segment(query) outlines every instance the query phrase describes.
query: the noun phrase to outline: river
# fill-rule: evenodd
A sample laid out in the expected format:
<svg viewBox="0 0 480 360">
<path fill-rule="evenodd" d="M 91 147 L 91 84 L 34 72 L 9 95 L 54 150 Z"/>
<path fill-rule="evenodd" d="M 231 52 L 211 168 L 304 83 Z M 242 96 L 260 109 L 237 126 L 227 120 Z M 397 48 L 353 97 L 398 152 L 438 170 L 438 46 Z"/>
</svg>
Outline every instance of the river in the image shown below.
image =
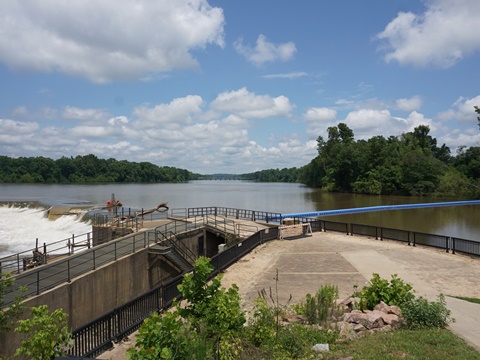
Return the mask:
<svg viewBox="0 0 480 360">
<path fill-rule="evenodd" d="M 86 185 L 0 184 L 0 202 L 37 202 L 45 208 L 59 204 L 82 203 L 96 205 L 104 205 L 111 197 L 112 192 L 126 208 L 147 209 L 156 207 L 160 202 L 168 202 L 170 209 L 215 206 L 284 213 L 290 213 L 373 206 L 444 201 L 449 200 L 421 197 L 379 196 L 351 194 L 330 193 L 298 184 L 284 183 L 258 183 L 243 181 L 212 180 L 173 184 L 98 184 Z M 471 240 L 480 241 L 480 205 L 387 211 L 329 217 L 328 220 L 360 223 L 457 237 Z M 49 242 L 63 239 L 75 234 L 90 232 L 90 226 L 71 218 L 67 218 L 51 222 L 43 216 L 43 210 L 10 208 L 0 208 L 0 254 L 16 252 L 32 248 L 37 237 L 42 242 Z"/>
</svg>

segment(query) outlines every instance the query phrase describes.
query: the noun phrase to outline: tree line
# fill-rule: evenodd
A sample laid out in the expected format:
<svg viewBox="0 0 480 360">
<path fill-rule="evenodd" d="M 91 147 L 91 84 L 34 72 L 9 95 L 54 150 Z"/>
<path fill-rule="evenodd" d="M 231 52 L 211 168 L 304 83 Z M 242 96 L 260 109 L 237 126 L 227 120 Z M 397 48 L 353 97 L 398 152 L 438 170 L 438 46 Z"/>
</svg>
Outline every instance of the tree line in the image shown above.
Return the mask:
<svg viewBox="0 0 480 360">
<path fill-rule="evenodd" d="M 166 166 L 160 167 L 148 162 L 130 162 L 125 160 L 107 159 L 101 159 L 94 155 L 90 154 L 85 156 L 65 157 L 55 160 L 43 157 L 28 157 L 12 158 L 5 156 L 0 156 L 0 183 L 96 183 L 101 182 L 136 183 L 181 182 L 198 179 L 200 175 L 181 169 Z"/>
<path fill-rule="evenodd" d="M 436 139 L 429 135 L 429 127 L 421 124 L 411 132 L 389 137 L 375 136 L 367 140 L 355 140 L 353 131 L 343 122 L 335 126 L 327 128 L 328 138 L 318 137 L 317 142 L 318 155 L 308 164 L 300 168 L 266 170 L 244 175 L 244 180 L 267 181 L 297 182 L 331 191 L 391 195 L 433 195 L 466 198 L 480 198 L 480 147 L 460 148 L 455 156 L 451 156 L 450 149 L 444 144 L 439 146 Z"/>
</svg>

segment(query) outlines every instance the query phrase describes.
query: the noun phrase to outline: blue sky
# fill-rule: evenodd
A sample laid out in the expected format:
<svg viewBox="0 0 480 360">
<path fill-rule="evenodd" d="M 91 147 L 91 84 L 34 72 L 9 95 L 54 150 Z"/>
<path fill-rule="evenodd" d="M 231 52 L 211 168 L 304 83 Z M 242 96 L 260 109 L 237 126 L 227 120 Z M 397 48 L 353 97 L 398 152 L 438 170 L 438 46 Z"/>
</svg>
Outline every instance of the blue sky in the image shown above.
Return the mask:
<svg viewBox="0 0 480 360">
<path fill-rule="evenodd" d="M 162 166 L 173 166 L 204 174 L 219 173 L 245 173 L 265 169 L 303 166 L 316 156 L 316 138 L 327 135 L 327 128 L 344 121 L 354 132 L 356 139 L 367 139 L 376 135 L 399 135 L 423 124 L 430 127 L 432 136 L 455 152 L 459 146 L 480 146 L 480 134 L 473 105 L 480 106 L 478 71 L 480 62 L 480 0 L 388 0 L 285 1 L 121 0 L 12 0 L 0 2 L 0 154 L 13 157 L 45 156 L 53 159 L 93 153 L 99 157 L 140 162 L 147 161 Z"/>
</svg>

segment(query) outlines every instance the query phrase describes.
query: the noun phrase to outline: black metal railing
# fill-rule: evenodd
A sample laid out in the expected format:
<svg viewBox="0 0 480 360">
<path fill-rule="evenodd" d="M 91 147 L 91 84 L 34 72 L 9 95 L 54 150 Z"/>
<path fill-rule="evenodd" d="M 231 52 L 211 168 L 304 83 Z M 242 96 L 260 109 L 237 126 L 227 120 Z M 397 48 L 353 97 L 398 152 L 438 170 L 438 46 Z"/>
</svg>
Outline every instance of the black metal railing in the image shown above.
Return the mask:
<svg viewBox="0 0 480 360">
<path fill-rule="evenodd" d="M 247 220 L 259 222 L 264 222 L 268 223 L 273 222 L 280 222 L 282 214 L 276 213 L 243 209 L 220 207 L 200 207 L 198 208 L 189 208 L 186 210 L 187 218 L 190 218 L 198 216 L 205 216 L 209 215 L 226 217 L 231 218 Z"/>
<path fill-rule="evenodd" d="M 469 240 L 452 237 L 451 238 L 451 247 L 452 253 L 460 252 L 461 253 L 480 256 L 480 242 L 476 241 Z"/>
<path fill-rule="evenodd" d="M 350 223 L 350 233 L 352 234 L 356 234 L 360 235 L 373 237 L 378 240 L 378 227 L 368 225 L 356 224 L 352 223 L 351 225 Z"/>
<path fill-rule="evenodd" d="M 349 232 L 349 225 L 350 224 L 341 222 L 325 221 L 324 219 L 323 224 L 323 230 L 326 231 L 333 231 L 346 233 L 348 236 Z"/>
<path fill-rule="evenodd" d="M 116 309 L 108 314 L 111 318 L 108 323 L 112 325 L 112 330 L 101 332 L 102 337 L 104 333 L 110 333 L 110 339 L 104 338 L 105 345 L 99 346 L 99 340 L 90 340 L 92 334 L 86 335 L 85 327 L 75 330 L 73 334 L 75 344 L 85 343 L 97 346 L 82 354 L 73 349 L 85 349 L 85 346 L 74 346 L 71 351 L 71 355 L 84 356 L 95 356 L 103 351 L 97 350 L 110 347 L 116 341 L 138 329 L 145 318 L 153 311 L 162 311 L 168 308 L 175 299 L 180 299 L 180 293 L 177 288 L 184 276 L 180 276 L 143 295 Z M 336 231 L 353 235 L 354 234 L 398 241 L 412 245 L 419 244 L 427 246 L 440 247 L 469 254 L 480 255 L 480 243 L 468 240 L 447 237 L 440 235 L 420 233 L 403 230 L 348 223 L 326 221 L 318 219 L 297 219 L 299 223 L 310 222 L 313 231 Z M 223 251 L 213 256 L 211 260 L 214 270 L 211 275 L 215 276 L 261 243 L 278 238 L 279 232 L 278 226 L 260 231 L 245 239 L 229 246 Z M 94 325 L 95 321 L 90 323 L 90 327 L 94 332 L 99 331 Z M 98 319 L 99 323 L 105 323 L 105 316 Z M 202 208 L 205 214 L 205 208 Z"/>
<path fill-rule="evenodd" d="M 183 279 L 182 274 L 117 308 L 112 311 L 72 332 L 73 344 L 68 354 L 75 356 L 93 357 L 99 355 L 113 346 L 113 342 L 118 341 L 137 330 L 145 319 L 153 312 L 161 312 L 168 308 L 175 299 L 180 299 L 179 285 Z M 278 238 L 278 228 L 270 228 L 259 231 L 248 238 L 230 246 L 226 250 L 215 255 L 210 259 L 214 269 L 210 277 L 215 276 L 261 243 Z"/>
</svg>

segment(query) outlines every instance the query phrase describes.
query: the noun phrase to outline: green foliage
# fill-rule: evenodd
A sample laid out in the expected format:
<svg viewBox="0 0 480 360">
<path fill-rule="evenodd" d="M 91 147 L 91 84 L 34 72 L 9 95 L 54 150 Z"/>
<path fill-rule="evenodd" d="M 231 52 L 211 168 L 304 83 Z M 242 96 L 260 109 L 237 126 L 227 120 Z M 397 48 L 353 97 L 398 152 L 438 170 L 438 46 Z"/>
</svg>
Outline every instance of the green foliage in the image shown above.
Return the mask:
<svg viewBox="0 0 480 360">
<path fill-rule="evenodd" d="M 7 308 L 4 309 L 5 295 L 14 285 L 15 279 L 11 277 L 10 273 L 5 274 L 0 274 L 0 333 L 5 333 L 9 331 L 14 327 L 15 321 L 23 312 L 25 308 L 22 302 L 22 296 L 16 296 L 13 303 L 9 304 Z M 26 290 L 25 288 L 20 288 L 20 292 Z"/>
<path fill-rule="evenodd" d="M 439 294 L 438 301 L 430 301 L 422 297 L 417 297 L 406 302 L 401 306 L 403 317 L 406 319 L 408 327 L 413 329 L 420 328 L 430 328 L 434 327 L 441 328 L 447 326 L 449 322 L 454 321 L 450 316 L 451 312 L 447 309 L 445 299 L 443 294 Z"/>
<path fill-rule="evenodd" d="M 478 106 L 474 106 L 475 111 L 479 116 L 480 114 L 480 108 Z M 478 123 L 479 129 L 480 127 L 480 116 L 477 117 Z"/>
<path fill-rule="evenodd" d="M 319 289 L 314 296 L 307 294 L 305 303 L 301 303 L 301 312 L 305 314 L 310 324 L 324 324 L 328 319 L 329 315 L 332 315 L 335 310 L 336 305 L 336 301 L 338 298 L 338 287 L 333 285 L 325 284 Z"/>
<path fill-rule="evenodd" d="M 161 167 L 145 162 L 138 163 L 111 159 L 99 159 L 94 155 L 90 154 L 85 156 L 65 157 L 55 160 L 42 157 L 27 158 L 23 157 L 17 158 L 11 158 L 4 156 L 0 156 L 0 183 L 80 183 L 103 182 L 118 182 L 122 183 L 129 182 L 153 183 L 164 182 L 180 182 L 198 179 L 200 175 L 192 173 L 186 170 L 169 167 Z"/>
<path fill-rule="evenodd" d="M 264 297 L 260 296 L 255 301 L 252 317 L 248 320 L 248 327 L 246 328 L 248 340 L 256 347 L 268 345 L 272 346 L 274 345 L 278 327 L 277 324 L 277 320 L 278 310 L 270 306 L 269 305 Z"/>
<path fill-rule="evenodd" d="M 480 196 L 480 188 L 476 188 L 475 186 L 472 186 L 472 181 L 464 174 L 454 168 L 451 168 L 446 171 L 444 175 L 440 177 L 440 181 L 437 187 L 436 191 L 440 196 L 454 197 L 462 199 L 471 199 L 476 198 Z M 479 164 L 480 167 L 480 161 Z"/>
<path fill-rule="evenodd" d="M 286 313 L 285 308 L 278 312 L 278 307 L 270 305 L 264 296 L 259 296 L 256 300 L 252 316 L 248 321 L 248 325 L 245 329 L 246 343 L 252 345 L 252 347 L 246 347 L 245 351 L 254 353 L 249 356 L 251 358 L 274 359 L 304 359 L 311 358 L 314 354 L 311 349 L 314 344 L 319 343 L 334 343 L 338 337 L 338 333 L 334 330 L 320 329 L 316 327 L 308 326 L 302 324 L 290 323 L 282 326 L 278 326 L 278 318 L 283 317 Z"/>
<path fill-rule="evenodd" d="M 352 357 L 355 359 L 384 360 L 388 359 L 393 360 L 403 359 L 414 360 L 426 359 L 431 360 L 459 359 L 480 360 L 480 354 L 479 352 L 449 330 L 436 328 L 426 328 L 424 329 L 412 330 L 406 329 L 388 332 L 378 332 L 372 335 L 353 340 L 340 343 L 330 346 L 330 352 L 323 358 L 332 360 Z"/>
<path fill-rule="evenodd" d="M 201 257 L 196 260 L 194 273 L 185 274 L 182 284 L 178 287 L 184 301 L 184 306 L 174 302 L 174 310 L 161 316 L 154 314 L 144 322 L 139 331 L 136 347 L 128 351 L 130 359 L 207 359 L 213 356 L 220 356 L 225 359 L 232 358 L 238 351 L 235 336 L 241 333 L 246 319 L 240 307 L 240 298 L 237 285 L 233 285 L 228 290 L 221 286 L 221 275 L 209 281 L 213 268 L 207 258 Z"/>
<path fill-rule="evenodd" d="M 480 299 L 478 298 L 465 297 L 459 296 L 452 296 L 455 298 L 463 300 L 469 302 L 480 304 Z"/>
<path fill-rule="evenodd" d="M 445 144 L 437 147 L 437 140 L 429 135 L 429 126 L 421 125 L 410 132 L 397 136 L 391 136 L 387 139 L 382 136 L 375 136 L 370 139 L 355 141 L 353 133 L 344 123 L 337 126 L 327 128 L 328 139 L 324 140 L 320 135 L 317 140 L 318 156 L 299 170 L 298 181 L 310 186 L 320 187 L 328 191 L 340 191 L 371 194 L 416 195 L 434 195 L 462 198 L 475 198 L 479 196 L 476 183 L 480 177 L 480 147 L 478 151 L 473 147 L 458 154 L 456 158 L 451 157 L 450 150 Z M 459 172 L 459 180 L 462 176 L 469 179 L 471 190 L 466 190 L 464 180 L 459 187 L 450 186 L 455 179 L 450 175 L 444 179 L 446 172 L 455 169 Z"/>
<path fill-rule="evenodd" d="M 62 309 L 58 309 L 52 312 L 49 311 L 47 305 L 31 308 L 31 318 L 24 320 L 19 320 L 15 331 L 22 334 L 26 334 L 27 338 L 21 341 L 21 345 L 16 351 L 15 356 L 23 355 L 33 360 L 46 360 L 58 356 L 65 355 L 68 349 L 71 338 L 71 336 L 66 325 L 67 315 Z"/>
<path fill-rule="evenodd" d="M 289 182 L 287 183 L 297 182 L 299 177 L 299 169 L 295 168 L 273 169 L 263 170 L 251 173 L 243 174 L 239 177 L 242 180 L 248 180 L 262 182 Z"/>
<path fill-rule="evenodd" d="M 189 322 L 183 321 L 177 310 L 171 312 L 167 312 L 161 316 L 155 313 L 145 320 L 136 338 L 136 348 L 132 348 L 127 351 L 129 359 L 136 360 L 177 359 L 208 359 L 210 355 L 208 351 L 211 346 L 208 346 L 208 340 L 203 332 L 199 332 L 194 330 Z"/>
<path fill-rule="evenodd" d="M 221 280 L 224 275 L 220 275 L 208 282 L 213 267 L 210 263 L 208 258 L 201 257 L 196 260 L 194 272 L 185 275 L 181 285 L 178 288 L 187 304 L 178 311 L 182 317 L 191 319 L 195 325 L 197 321 L 203 322 L 209 335 L 216 338 L 221 338 L 222 335 L 230 331 L 237 331 L 242 328 L 245 321 L 245 316 L 240 308 L 240 297 L 238 293 L 238 287 L 234 284 L 227 290 L 221 286 Z"/>
<path fill-rule="evenodd" d="M 382 301 L 388 305 L 396 305 L 401 307 L 405 303 L 414 300 L 415 296 L 411 285 L 398 278 L 396 274 L 392 275 L 390 282 L 388 280 L 380 278 L 379 274 L 374 273 L 370 281 L 370 285 L 366 286 L 360 291 L 354 294 L 355 296 L 360 298 L 359 304 L 360 310 L 371 310 Z"/>
</svg>

